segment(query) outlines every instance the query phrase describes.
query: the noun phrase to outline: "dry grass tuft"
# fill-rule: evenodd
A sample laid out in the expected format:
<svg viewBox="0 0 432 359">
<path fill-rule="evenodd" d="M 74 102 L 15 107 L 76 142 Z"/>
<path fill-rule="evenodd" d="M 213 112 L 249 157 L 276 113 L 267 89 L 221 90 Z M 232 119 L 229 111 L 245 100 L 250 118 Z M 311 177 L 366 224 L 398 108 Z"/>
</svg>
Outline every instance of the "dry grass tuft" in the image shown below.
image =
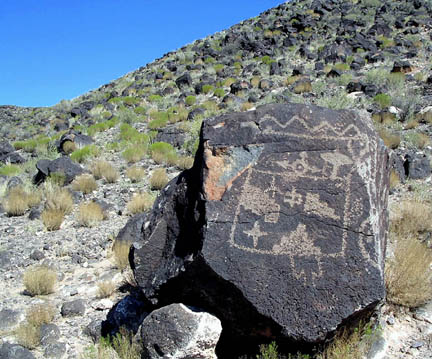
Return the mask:
<svg viewBox="0 0 432 359">
<path fill-rule="evenodd" d="M 4 209 L 9 216 L 19 216 L 23 215 L 29 208 L 35 206 L 40 203 L 41 199 L 40 193 L 38 190 L 30 189 L 29 190 L 25 189 L 21 186 L 18 186 L 11 189 L 7 194 L 3 204 Z"/>
<path fill-rule="evenodd" d="M 74 142 L 70 141 L 65 141 L 62 146 L 63 151 L 67 154 L 70 154 L 76 150 L 77 148 Z"/>
<path fill-rule="evenodd" d="M 107 298 L 111 296 L 114 292 L 116 289 L 116 288 L 115 284 L 111 281 L 103 281 L 98 283 L 98 298 Z"/>
<path fill-rule="evenodd" d="M 127 268 L 129 267 L 129 254 L 131 246 L 131 242 L 126 241 L 122 241 L 116 240 L 113 245 L 112 250 L 114 257 L 115 264 L 118 269 L 122 271 Z"/>
<path fill-rule="evenodd" d="M 386 129 L 382 128 L 378 132 L 384 143 L 387 147 L 391 149 L 395 149 L 400 145 L 401 139 L 399 135 L 395 133 L 391 132 Z"/>
<path fill-rule="evenodd" d="M 159 190 L 163 188 L 168 182 L 168 178 L 167 176 L 166 169 L 164 168 L 159 168 L 154 170 L 152 175 L 150 179 L 150 186 L 152 190 Z"/>
<path fill-rule="evenodd" d="M 46 195 L 45 210 L 56 210 L 61 212 L 64 214 L 69 214 L 72 212 L 74 204 L 72 196 L 69 190 L 62 188 L 57 187 L 52 190 L 47 191 Z"/>
<path fill-rule="evenodd" d="M 432 210 L 431 206 L 425 202 L 414 200 L 405 200 L 398 204 L 397 208 L 392 210 L 390 229 L 392 233 L 399 237 L 414 237 L 419 234 L 432 231 Z"/>
<path fill-rule="evenodd" d="M 390 184 L 390 189 L 394 189 L 396 187 L 400 184 L 400 178 L 398 174 L 395 170 L 392 170 L 390 173 L 390 180 L 389 178 Z"/>
<path fill-rule="evenodd" d="M 368 352 L 374 340 L 375 333 L 369 324 L 360 323 L 358 328 L 353 330 L 343 329 L 325 349 L 325 350 L 316 356 L 317 359 L 363 359 Z"/>
<path fill-rule="evenodd" d="M 394 252 L 394 256 L 386 265 L 385 276 L 386 274 L 387 299 L 393 303 L 409 307 L 417 307 L 431 300 L 432 296 L 432 273 L 430 268 L 432 261 L 432 250 L 428 248 L 416 238 L 410 237 L 399 237 L 396 242 Z"/>
<path fill-rule="evenodd" d="M 129 213 L 134 214 L 144 212 L 148 210 L 152 207 L 154 201 L 154 197 L 150 194 L 146 193 L 138 193 L 133 196 L 131 200 L 127 203 L 127 209 Z"/>
<path fill-rule="evenodd" d="M 46 295 L 54 292 L 54 287 L 57 281 L 57 276 L 55 272 L 51 269 L 45 266 L 39 266 L 33 268 L 27 269 L 23 277 L 23 283 L 26 290 L 31 296 L 42 295 Z"/>
<path fill-rule="evenodd" d="M 15 334 L 18 340 L 18 343 L 25 347 L 29 349 L 33 349 L 40 345 L 40 329 L 43 324 L 48 324 L 53 320 L 54 316 L 54 309 L 51 305 L 47 304 L 40 304 L 36 305 L 29 309 L 26 315 L 26 321 L 20 324 L 20 326 L 15 330 Z"/>
<path fill-rule="evenodd" d="M 17 338 L 19 344 L 31 350 L 35 348 L 40 345 L 40 327 L 37 327 L 27 322 L 23 322 L 25 323 L 20 324 L 15 331 L 15 335 Z"/>
<path fill-rule="evenodd" d="M 86 203 L 82 203 L 79 207 L 78 212 L 78 223 L 86 227 L 92 227 L 98 224 L 98 223 L 106 218 L 105 214 L 101 206 L 95 202 L 91 201 Z"/>
<path fill-rule="evenodd" d="M 133 166 L 126 170 L 126 176 L 134 183 L 141 181 L 144 177 L 146 173 L 145 169 L 143 167 Z"/>
<path fill-rule="evenodd" d="M 52 231 L 59 230 L 64 219 L 64 212 L 60 210 L 56 209 L 44 209 L 42 213 L 41 214 L 41 219 L 45 227 L 48 231 Z"/>
<path fill-rule="evenodd" d="M 106 161 L 101 160 L 99 161 L 94 161 L 91 166 L 91 171 L 93 175 L 96 179 L 102 179 L 102 178 L 108 183 L 114 183 L 118 180 L 119 176 L 118 172 L 110 163 Z"/>
<path fill-rule="evenodd" d="M 190 156 L 180 156 L 178 159 L 177 163 L 177 167 L 182 170 L 189 169 L 193 166 L 194 160 L 194 158 Z"/>
<path fill-rule="evenodd" d="M 27 311 L 26 318 L 29 324 L 34 326 L 39 327 L 43 324 L 47 324 L 53 321 L 54 315 L 54 309 L 52 305 L 45 303 L 39 304 L 33 306 Z"/>
<path fill-rule="evenodd" d="M 76 177 L 72 183 L 72 189 L 76 191 L 80 191 L 86 194 L 90 193 L 97 189 L 98 186 L 93 176 L 89 174 L 83 174 L 81 175 Z"/>
</svg>

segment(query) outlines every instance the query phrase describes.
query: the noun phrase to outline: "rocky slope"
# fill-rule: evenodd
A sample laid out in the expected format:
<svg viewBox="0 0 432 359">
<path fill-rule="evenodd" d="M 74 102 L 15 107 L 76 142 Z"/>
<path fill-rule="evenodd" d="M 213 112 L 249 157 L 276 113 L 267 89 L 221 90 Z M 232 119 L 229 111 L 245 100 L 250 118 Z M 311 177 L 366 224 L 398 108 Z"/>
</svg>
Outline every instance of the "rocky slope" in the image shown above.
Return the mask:
<svg viewBox="0 0 432 359">
<path fill-rule="evenodd" d="M 12 106 L 0 106 L 0 159 L 5 163 L 0 167 L 3 210 L 0 216 L 0 317 L 0 335 L 3 342 L 17 343 L 18 339 L 15 330 L 24 319 L 27 310 L 36 304 L 49 302 L 55 313 L 53 321 L 58 330 L 33 351 L 35 357 L 78 357 L 92 342 L 92 338 L 83 334 L 83 328 L 105 318 L 109 310 L 131 286 L 123 285 L 128 272 L 120 272 L 114 263 L 111 249 L 113 240 L 133 213 L 126 205 L 135 193 L 144 192 L 154 197 L 159 192 L 150 180 L 157 168 L 165 168 L 169 179 L 191 165 L 191 158 L 197 149 L 199 128 L 203 119 L 233 111 L 248 111 L 261 104 L 292 102 L 318 105 L 335 109 L 365 110 L 373 117 L 376 127 L 387 146 L 392 149 L 393 174 L 390 200 L 392 213 L 407 198 L 422 199 L 430 212 L 430 174 L 432 103 L 432 3 L 428 1 L 380 1 L 372 0 L 334 1 L 302 0 L 283 4 L 221 32 L 194 42 L 110 83 L 70 101 L 64 101 L 51 108 L 20 108 Z M 40 214 L 46 207 L 47 185 L 38 185 L 42 200 L 18 216 L 9 216 L 6 199 L 11 187 L 22 182 L 28 192 L 37 192 L 30 182 L 37 171 L 35 165 L 39 159 L 54 159 L 60 156 L 56 141 L 69 129 L 91 136 L 95 143 L 81 150 L 77 149 L 69 156 L 90 172 L 94 160 L 110 162 L 119 174 L 117 180 L 97 179 L 97 189 L 86 194 L 67 185 L 72 190 L 74 203 L 58 230 L 47 231 Z M 427 308 L 415 311 L 386 303 L 381 311 L 382 338 L 377 342 L 385 349 L 382 358 L 416 357 L 423 358 L 432 357 L 430 345 L 431 315 Z M 31 297 L 24 292 L 23 274 L 38 263 L 52 267 L 58 275 L 58 283 L 53 294 Z M 90 200 L 102 201 L 105 212 L 104 220 L 86 228 L 79 219 L 79 205 Z M 61 306 L 76 299 L 84 301 L 85 312 L 78 310 L 75 316 L 62 315 Z M 98 282 L 112 280 L 118 289 L 106 299 L 98 299 Z M 131 175 L 131 166 L 145 168 L 144 172 L 136 181 Z M 431 229 L 427 228 L 420 234 L 427 241 Z M 75 149 L 62 144 L 60 151 L 70 152 Z M 390 242 L 389 256 L 394 251 Z M 7 140 L 14 148 L 5 145 Z"/>
</svg>

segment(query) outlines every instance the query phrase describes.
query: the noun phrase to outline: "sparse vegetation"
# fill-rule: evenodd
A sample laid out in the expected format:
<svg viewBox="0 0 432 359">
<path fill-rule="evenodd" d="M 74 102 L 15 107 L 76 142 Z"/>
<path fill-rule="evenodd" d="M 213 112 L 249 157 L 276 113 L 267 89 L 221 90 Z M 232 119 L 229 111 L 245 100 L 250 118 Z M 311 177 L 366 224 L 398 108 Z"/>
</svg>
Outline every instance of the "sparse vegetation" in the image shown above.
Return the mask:
<svg viewBox="0 0 432 359">
<path fill-rule="evenodd" d="M 138 193 L 133 196 L 131 200 L 127 203 L 127 209 L 129 213 L 134 214 L 144 212 L 150 209 L 153 204 L 154 200 L 153 196 L 147 193 Z"/>
<path fill-rule="evenodd" d="M 120 270 L 122 271 L 128 267 L 129 267 L 129 255 L 131 244 L 130 242 L 124 241 L 116 240 L 113 244 L 112 250 L 116 267 Z"/>
<path fill-rule="evenodd" d="M 56 209 L 49 209 L 45 208 L 41 214 L 41 219 L 45 227 L 48 231 L 52 231 L 59 230 L 64 219 L 64 212 L 60 210 Z"/>
<path fill-rule="evenodd" d="M 74 161 L 80 163 L 82 163 L 87 160 L 91 158 L 96 157 L 99 153 L 99 149 L 94 145 L 87 145 L 80 149 L 78 149 L 74 151 L 70 154 L 70 158 Z"/>
<path fill-rule="evenodd" d="M 3 205 L 4 209 L 9 216 L 20 216 L 24 214 L 28 209 L 40 203 L 41 199 L 39 191 L 33 188 L 26 189 L 22 186 L 18 186 L 12 188 L 7 192 L 6 197 L 3 201 Z"/>
<path fill-rule="evenodd" d="M 150 186 L 152 190 L 159 190 L 163 188 L 168 182 L 168 179 L 165 168 L 159 168 L 154 170 L 151 176 L 150 181 Z"/>
<path fill-rule="evenodd" d="M 98 223 L 106 218 L 106 216 L 101 206 L 95 202 L 91 201 L 89 202 L 83 203 L 79 206 L 77 220 L 80 225 L 87 227 L 92 227 L 98 224 Z"/>
<path fill-rule="evenodd" d="M 115 285 L 111 280 L 106 280 L 108 281 L 102 281 L 98 283 L 98 298 L 107 298 L 111 296 L 114 292 L 116 290 L 116 286 Z"/>
<path fill-rule="evenodd" d="M 135 183 L 141 181 L 144 177 L 146 173 L 146 170 L 142 167 L 136 166 L 132 166 L 126 170 L 126 176 L 130 179 L 132 183 Z"/>
<path fill-rule="evenodd" d="M 57 280 L 57 276 L 55 272 L 51 269 L 45 266 L 38 266 L 36 267 L 27 269 L 24 273 L 23 279 L 23 283 L 26 290 L 31 296 L 41 295 L 45 295 L 50 294 L 54 292 L 54 287 Z"/>
<path fill-rule="evenodd" d="M 93 175 L 96 179 L 102 179 L 102 178 L 108 183 L 114 183 L 118 180 L 119 176 L 119 174 L 117 170 L 113 167 L 111 163 L 110 163 L 106 161 L 101 160 L 97 161 L 94 161 L 91 166 L 91 170 Z"/>
<path fill-rule="evenodd" d="M 77 176 L 72 183 L 72 189 L 76 191 L 80 191 L 84 193 L 84 194 L 88 194 L 92 192 L 97 189 L 98 185 L 93 176 L 89 174 L 84 174 Z"/>
</svg>

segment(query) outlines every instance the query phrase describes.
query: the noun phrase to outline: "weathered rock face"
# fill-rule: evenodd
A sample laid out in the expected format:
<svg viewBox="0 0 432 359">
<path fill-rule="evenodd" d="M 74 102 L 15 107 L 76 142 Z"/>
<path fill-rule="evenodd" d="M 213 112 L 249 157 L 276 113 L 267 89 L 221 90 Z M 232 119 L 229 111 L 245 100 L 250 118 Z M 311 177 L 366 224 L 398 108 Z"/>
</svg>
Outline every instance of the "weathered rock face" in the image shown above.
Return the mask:
<svg viewBox="0 0 432 359">
<path fill-rule="evenodd" d="M 193 310 L 181 304 L 172 304 L 154 311 L 145 318 L 141 327 L 141 336 L 144 353 L 144 357 L 151 359 L 158 358 L 189 359 L 187 358 L 216 359 L 215 349 L 221 333 L 222 327 L 219 319 L 208 313 Z"/>
<path fill-rule="evenodd" d="M 134 260 L 135 276 L 145 295 L 159 305 L 176 302 L 196 305 L 217 315 L 222 321 L 225 333 L 239 337 L 251 335 L 286 338 L 302 342 L 320 342 L 346 319 L 372 307 L 384 298 L 383 265 L 387 227 L 388 153 L 368 119 L 347 111 L 334 111 L 318 107 L 293 104 L 260 106 L 256 111 L 226 115 L 203 122 L 200 147 L 192 169 L 184 172 L 164 189 L 143 229 L 143 238 L 135 243 Z"/>
</svg>

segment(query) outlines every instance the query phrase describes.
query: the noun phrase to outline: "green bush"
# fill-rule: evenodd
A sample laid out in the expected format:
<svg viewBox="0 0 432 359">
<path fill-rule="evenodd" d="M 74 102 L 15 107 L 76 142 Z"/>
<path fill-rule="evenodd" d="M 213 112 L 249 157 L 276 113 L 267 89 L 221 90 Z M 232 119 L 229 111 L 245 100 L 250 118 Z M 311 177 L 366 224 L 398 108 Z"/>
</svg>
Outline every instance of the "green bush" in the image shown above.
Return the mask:
<svg viewBox="0 0 432 359">
<path fill-rule="evenodd" d="M 218 88 L 214 90 L 214 95 L 220 98 L 221 98 L 225 96 L 225 92 L 224 89 L 220 88 Z"/>
<path fill-rule="evenodd" d="M 149 141 L 149 137 L 145 133 L 141 133 L 136 129 L 130 125 L 126 123 L 122 123 L 120 127 L 120 134 L 119 136 L 120 140 L 136 143 L 147 144 Z"/>
<path fill-rule="evenodd" d="M 196 102 L 196 97 L 191 95 L 192 96 L 187 96 L 185 100 L 185 102 L 187 106 L 191 106 L 195 104 Z"/>
<path fill-rule="evenodd" d="M 162 128 L 166 126 L 167 124 L 167 120 L 162 118 L 158 119 L 155 119 L 149 122 L 148 124 L 148 128 L 153 130 L 154 129 Z"/>
<path fill-rule="evenodd" d="M 391 96 L 387 94 L 379 93 L 381 94 L 377 94 L 374 98 L 374 100 L 382 109 L 389 107 L 391 104 Z"/>
<path fill-rule="evenodd" d="M 70 156 L 71 159 L 76 162 L 81 163 L 90 158 L 97 156 L 99 152 L 98 148 L 94 145 L 87 145 L 80 149 L 73 151 Z"/>
<path fill-rule="evenodd" d="M 202 92 L 205 94 L 207 94 L 211 92 L 212 90 L 213 92 L 214 87 L 212 85 L 206 84 L 207 85 L 203 85 L 202 88 Z"/>
<path fill-rule="evenodd" d="M 175 151 L 173 146 L 171 144 L 164 142 L 155 142 L 150 146 L 150 150 L 152 153 L 157 152 L 165 154 Z"/>
<path fill-rule="evenodd" d="M 14 176 L 20 173 L 21 173 L 21 169 L 19 166 L 12 164 L 7 164 L 5 165 L 1 165 L 0 168 L 0 175 L 9 176 Z"/>
<path fill-rule="evenodd" d="M 153 103 L 154 102 L 160 102 L 162 100 L 162 96 L 155 94 L 148 96 L 148 101 Z"/>
</svg>

